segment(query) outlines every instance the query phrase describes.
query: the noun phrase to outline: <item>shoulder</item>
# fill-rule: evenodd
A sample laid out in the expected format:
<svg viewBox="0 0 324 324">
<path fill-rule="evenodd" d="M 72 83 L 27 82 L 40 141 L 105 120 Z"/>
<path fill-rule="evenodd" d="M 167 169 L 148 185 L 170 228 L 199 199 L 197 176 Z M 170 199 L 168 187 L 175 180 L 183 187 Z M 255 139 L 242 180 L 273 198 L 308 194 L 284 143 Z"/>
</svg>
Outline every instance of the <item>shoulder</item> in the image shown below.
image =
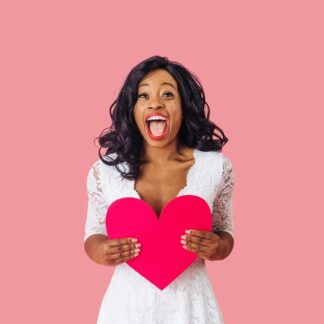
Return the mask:
<svg viewBox="0 0 324 324">
<path fill-rule="evenodd" d="M 101 179 L 110 178 L 118 175 L 119 174 L 114 165 L 109 165 L 105 163 L 99 158 L 93 162 L 90 166 L 88 172 L 88 177 L 87 175 L 88 181 L 90 180 L 94 181 L 95 179 L 97 183 L 101 181 Z M 117 156 L 117 154 L 115 153 L 111 153 L 103 157 L 103 159 L 108 162 L 113 162 Z"/>
<path fill-rule="evenodd" d="M 92 190 L 101 191 L 101 160 L 99 159 L 97 160 L 91 164 L 88 171 L 86 180 L 87 184 L 88 191 L 94 191 Z"/>
<path fill-rule="evenodd" d="M 234 176 L 233 167 L 232 161 L 227 155 L 220 151 L 198 151 L 198 155 L 200 159 L 202 167 L 207 168 L 218 180 L 216 181 L 220 181 L 220 179 L 226 177 L 230 176 L 232 177 Z"/>
<path fill-rule="evenodd" d="M 202 160 L 208 163 L 211 163 L 211 165 L 218 165 L 222 167 L 227 167 L 232 166 L 232 162 L 230 158 L 222 152 L 220 151 L 201 151 L 197 150 L 199 155 L 200 157 L 201 155 Z"/>
<path fill-rule="evenodd" d="M 87 176 L 88 180 L 91 178 L 98 178 L 99 174 L 100 176 L 101 160 L 99 159 L 97 160 L 91 164 L 88 170 L 88 172 Z"/>
</svg>

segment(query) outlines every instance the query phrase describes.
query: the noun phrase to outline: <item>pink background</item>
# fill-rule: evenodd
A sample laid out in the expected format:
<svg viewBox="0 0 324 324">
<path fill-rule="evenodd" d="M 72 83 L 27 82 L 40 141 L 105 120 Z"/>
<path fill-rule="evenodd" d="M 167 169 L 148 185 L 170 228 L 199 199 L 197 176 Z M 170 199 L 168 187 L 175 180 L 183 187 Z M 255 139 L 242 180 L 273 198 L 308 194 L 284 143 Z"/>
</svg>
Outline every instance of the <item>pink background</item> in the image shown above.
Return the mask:
<svg viewBox="0 0 324 324">
<path fill-rule="evenodd" d="M 90 166 L 98 157 L 93 140 L 109 123 L 108 108 L 130 69 L 140 61 L 152 55 L 163 55 L 183 64 L 197 75 L 203 84 L 207 100 L 212 110 L 211 117 L 225 132 L 229 139 L 223 151 L 232 161 L 235 169 L 236 183 L 233 195 L 233 208 L 235 227 L 235 247 L 229 258 L 223 261 L 207 262 L 207 268 L 227 324 L 248 323 L 324 323 L 322 308 L 323 284 L 323 210 L 322 206 L 323 160 L 323 8 L 320 1 L 196 1 L 153 1 L 8 1 L 0 6 L 1 58 L 1 171 L 2 189 L 1 242 L 1 323 L 95 323 L 102 298 L 114 269 L 94 264 L 84 252 L 83 241 L 87 202 L 85 179 Z"/>
</svg>

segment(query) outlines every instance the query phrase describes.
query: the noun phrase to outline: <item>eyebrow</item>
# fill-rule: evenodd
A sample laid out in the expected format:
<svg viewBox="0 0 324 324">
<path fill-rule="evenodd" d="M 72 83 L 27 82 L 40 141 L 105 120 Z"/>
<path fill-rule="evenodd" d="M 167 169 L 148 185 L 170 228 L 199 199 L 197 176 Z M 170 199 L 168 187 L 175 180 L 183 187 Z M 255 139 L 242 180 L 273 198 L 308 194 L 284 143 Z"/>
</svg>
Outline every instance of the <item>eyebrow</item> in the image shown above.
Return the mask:
<svg viewBox="0 0 324 324">
<path fill-rule="evenodd" d="M 169 85 L 172 86 L 176 91 L 176 87 L 172 84 L 168 82 L 164 82 L 160 85 Z M 144 86 L 148 86 L 148 84 L 144 83 L 142 84 L 140 84 L 139 87 Z"/>
</svg>

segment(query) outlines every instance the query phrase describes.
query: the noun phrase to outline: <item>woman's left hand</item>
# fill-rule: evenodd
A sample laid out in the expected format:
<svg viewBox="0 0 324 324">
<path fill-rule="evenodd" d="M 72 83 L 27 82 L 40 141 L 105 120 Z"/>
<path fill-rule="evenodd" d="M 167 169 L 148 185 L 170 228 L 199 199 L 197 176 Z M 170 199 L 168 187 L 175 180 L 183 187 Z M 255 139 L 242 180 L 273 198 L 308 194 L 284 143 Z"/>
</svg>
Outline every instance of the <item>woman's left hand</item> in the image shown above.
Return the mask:
<svg viewBox="0 0 324 324">
<path fill-rule="evenodd" d="M 219 235 L 215 233 L 207 231 L 195 230 L 187 230 L 185 235 L 181 236 L 181 242 L 184 248 L 190 251 L 195 253 L 202 258 L 211 261 L 221 259 L 223 258 L 221 249 L 222 241 Z"/>
</svg>

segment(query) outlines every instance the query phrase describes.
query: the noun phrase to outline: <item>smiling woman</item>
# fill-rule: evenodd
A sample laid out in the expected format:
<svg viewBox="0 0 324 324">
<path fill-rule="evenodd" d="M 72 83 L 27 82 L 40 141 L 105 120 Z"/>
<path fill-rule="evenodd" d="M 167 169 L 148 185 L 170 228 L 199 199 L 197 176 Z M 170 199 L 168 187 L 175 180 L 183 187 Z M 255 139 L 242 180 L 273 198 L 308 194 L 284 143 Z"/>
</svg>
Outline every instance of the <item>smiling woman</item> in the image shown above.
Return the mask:
<svg viewBox="0 0 324 324">
<path fill-rule="evenodd" d="M 173 140 L 177 137 L 177 141 L 186 147 L 195 148 L 204 151 L 220 151 L 228 140 L 221 128 L 216 125 L 213 121 L 209 120 L 210 110 L 209 106 L 205 99 L 204 91 L 197 77 L 181 64 L 159 56 L 153 56 L 137 64 L 129 73 L 121 89 L 109 109 L 112 125 L 102 131 L 98 139 L 100 147 L 99 156 L 104 164 L 116 167 L 124 178 L 131 179 L 137 178 L 140 172 L 141 158 L 147 144 L 160 147 Z M 169 118 L 170 133 L 158 141 L 150 138 L 144 118 L 154 111 L 162 114 Z M 130 167 L 127 173 L 118 166 L 122 162 L 126 162 Z M 112 159 L 106 156 L 110 153 L 116 153 L 118 158 Z M 104 155 L 100 152 L 105 149 Z"/>
<path fill-rule="evenodd" d="M 221 129 L 208 119 L 210 110 L 205 100 L 204 92 L 197 78 L 180 64 L 159 56 L 153 56 L 134 67 L 130 72 L 117 98 L 110 107 L 112 125 L 99 136 L 99 158 L 90 168 L 87 179 L 88 201 L 88 210 L 85 228 L 84 245 L 86 252 L 92 260 L 99 264 L 107 266 L 116 266 L 113 276 L 102 301 L 97 324 L 124 323 L 144 324 L 149 323 L 189 324 L 223 323 L 223 317 L 206 270 L 205 261 L 221 260 L 229 256 L 234 246 L 232 212 L 232 193 L 234 182 L 234 175 L 231 161 L 220 151 L 228 140 Z M 108 238 L 106 216 L 111 204 L 122 197 L 131 197 L 141 200 L 154 210 L 155 216 L 159 219 L 165 206 L 170 206 L 182 196 L 194 195 L 203 199 L 209 207 L 212 226 L 208 232 L 195 228 L 189 228 L 179 235 L 179 246 L 171 245 L 182 253 L 185 249 L 196 256 L 195 261 L 164 289 L 159 289 L 133 269 L 127 262 L 135 258 L 141 258 L 141 249 L 154 247 L 153 241 L 148 241 L 142 246 L 137 237 Z M 177 260 L 164 265 L 170 268 L 182 260 Z M 164 235 L 166 245 L 171 241 L 167 231 Z M 106 149 L 105 155 L 100 154 L 102 147 Z M 193 217 L 199 219 L 199 213 L 194 213 Z M 188 206 L 182 205 L 184 213 Z M 126 213 L 122 218 L 128 220 Z"/>
<path fill-rule="evenodd" d="M 176 81 L 168 72 L 162 69 L 157 69 L 147 74 L 139 85 L 138 90 L 138 99 L 135 105 L 134 112 L 135 121 L 144 139 L 149 135 L 149 137 L 153 145 L 156 140 L 160 141 L 159 145 L 163 145 L 163 141 L 172 140 L 176 137 L 181 125 L 182 115 L 181 101 L 179 92 L 177 88 Z M 160 110 L 150 113 L 150 107 Z"/>
</svg>

